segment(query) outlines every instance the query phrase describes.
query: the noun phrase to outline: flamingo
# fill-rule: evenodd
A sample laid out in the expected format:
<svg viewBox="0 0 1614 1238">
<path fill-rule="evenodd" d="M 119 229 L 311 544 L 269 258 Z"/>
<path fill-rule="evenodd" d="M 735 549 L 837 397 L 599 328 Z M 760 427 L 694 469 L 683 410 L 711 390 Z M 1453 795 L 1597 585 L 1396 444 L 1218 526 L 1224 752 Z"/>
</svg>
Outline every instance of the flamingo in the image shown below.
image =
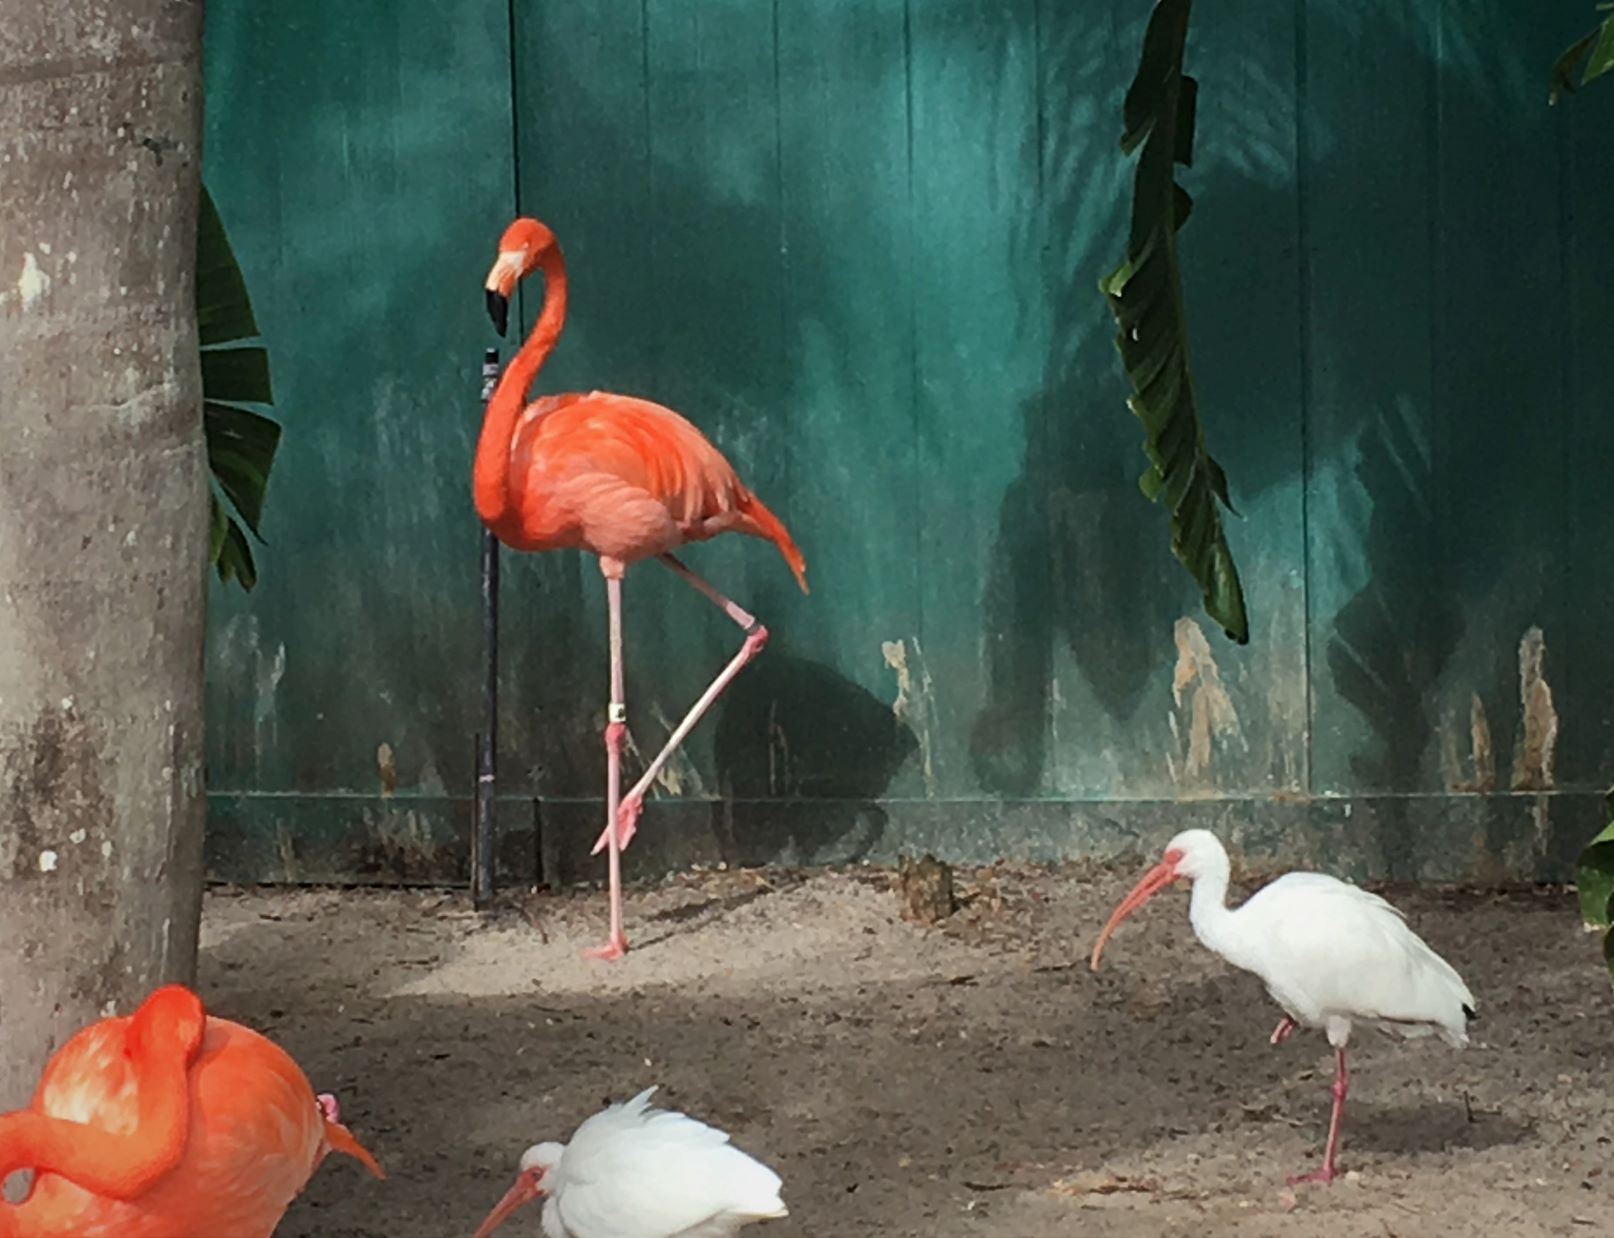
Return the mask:
<svg viewBox="0 0 1614 1238">
<path fill-rule="evenodd" d="M 30 1108 L 0 1115 L 0 1182 L 19 1169 L 37 1171 L 29 1196 L 13 1207 L 0 1200 L 0 1238 L 265 1238 L 331 1151 L 355 1157 L 380 1179 L 382 1168 L 341 1122 L 335 1097 L 315 1094 L 297 1064 L 272 1041 L 239 1024 L 207 1015 L 199 998 L 184 986 L 168 985 L 153 992 L 132 1016 L 106 1018 L 78 1031 L 48 1062 Z"/>
<path fill-rule="evenodd" d="M 539 269 L 545 277 L 545 301 L 532 333 L 505 371 L 488 403 L 474 463 L 473 496 L 479 517 L 501 542 L 521 552 L 576 548 L 595 553 L 605 580 L 609 611 L 610 695 L 604 736 L 607 753 L 607 824 L 591 854 L 608 848 L 610 927 L 606 945 L 584 951 L 587 957 L 618 960 L 629 947 L 622 926 L 620 854 L 634 835 L 644 796 L 666 762 L 730 682 L 766 646 L 767 628 L 672 555 L 675 548 L 727 532 L 745 533 L 774 543 L 806 593 L 805 560 L 785 526 L 742 482 L 731 465 L 700 431 L 677 412 L 646 400 L 602 391 L 545 396 L 523 407 L 527 393 L 557 342 L 566 320 L 568 283 L 565 263 L 553 231 L 535 219 L 519 218 L 504 232 L 485 284 L 487 309 L 499 333 L 505 333 L 510 298 L 520 280 Z M 623 576 L 629 564 L 655 556 L 726 614 L 746 634 L 742 647 L 705 690 L 625 797 L 620 793 L 620 769 L 626 722 L 621 626 Z"/>
<path fill-rule="evenodd" d="M 1180 879 L 1193 882 L 1189 919 L 1199 942 L 1235 966 L 1258 975 L 1285 1015 L 1269 1038 L 1272 1045 L 1282 1044 L 1298 1027 L 1324 1031 L 1337 1056 L 1333 1108 L 1322 1168 L 1289 1181 L 1329 1183 L 1338 1175 L 1337 1151 L 1348 1082 L 1345 1051 L 1355 1022 L 1413 1039 L 1436 1035 L 1456 1049 L 1468 1045 L 1467 1022 L 1476 1018 L 1474 997 L 1456 971 L 1408 927 L 1401 912 L 1383 898 L 1328 875 L 1298 871 L 1276 878 L 1232 911 L 1225 905 L 1231 867 L 1224 845 L 1207 830 L 1193 828 L 1170 840 L 1163 857 L 1119 903 L 1094 945 L 1090 966 L 1096 972 L 1102 951 L 1117 927 L 1154 895 Z"/>
<path fill-rule="evenodd" d="M 728 1134 L 681 1113 L 649 1108 L 654 1085 L 623 1104 L 614 1104 L 581 1122 L 568 1145 L 544 1141 L 525 1150 L 515 1182 L 478 1228 L 473 1238 L 488 1238 L 521 1207 L 543 1198 L 542 1229 L 547 1238 L 726 1238 L 750 1222 L 789 1215 L 780 1195 L 781 1179 L 773 1171 L 731 1145 Z"/>
</svg>

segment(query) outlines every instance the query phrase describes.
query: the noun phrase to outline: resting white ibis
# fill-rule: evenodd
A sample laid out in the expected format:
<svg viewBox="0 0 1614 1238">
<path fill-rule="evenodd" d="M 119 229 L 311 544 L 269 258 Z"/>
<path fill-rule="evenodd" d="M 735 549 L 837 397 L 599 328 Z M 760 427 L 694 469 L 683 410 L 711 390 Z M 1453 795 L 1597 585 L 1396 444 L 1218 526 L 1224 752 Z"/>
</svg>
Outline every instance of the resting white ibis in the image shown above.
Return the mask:
<svg viewBox="0 0 1614 1238">
<path fill-rule="evenodd" d="M 1225 906 L 1231 866 L 1224 847 L 1211 832 L 1195 828 L 1171 839 L 1162 858 L 1117 906 L 1094 947 L 1090 965 L 1096 972 L 1102 950 L 1119 924 L 1155 894 L 1181 879 L 1193 882 L 1189 921 L 1202 944 L 1234 965 L 1258 976 L 1285 1014 L 1269 1040 L 1276 1046 L 1298 1027 L 1325 1031 L 1338 1059 L 1333 1111 L 1322 1169 L 1290 1180 L 1329 1183 L 1336 1175 L 1340 1127 L 1348 1086 L 1345 1051 L 1354 1023 L 1362 1022 L 1409 1039 L 1437 1035 L 1456 1049 L 1468 1044 L 1467 1023 L 1476 1017 L 1474 997 L 1454 969 L 1408 927 L 1401 913 L 1384 899 L 1331 876 L 1304 872 L 1287 874 L 1266 885 L 1234 911 Z"/>
<path fill-rule="evenodd" d="M 581 1122 L 568 1145 L 548 1141 L 531 1146 L 522 1156 L 517 1180 L 476 1231 L 475 1238 L 487 1238 L 520 1208 L 542 1197 L 542 1229 L 547 1238 L 726 1238 L 750 1222 L 787 1215 L 777 1174 L 730 1144 L 728 1134 L 681 1113 L 650 1109 L 653 1086 L 625 1103 L 612 1105 Z"/>
</svg>

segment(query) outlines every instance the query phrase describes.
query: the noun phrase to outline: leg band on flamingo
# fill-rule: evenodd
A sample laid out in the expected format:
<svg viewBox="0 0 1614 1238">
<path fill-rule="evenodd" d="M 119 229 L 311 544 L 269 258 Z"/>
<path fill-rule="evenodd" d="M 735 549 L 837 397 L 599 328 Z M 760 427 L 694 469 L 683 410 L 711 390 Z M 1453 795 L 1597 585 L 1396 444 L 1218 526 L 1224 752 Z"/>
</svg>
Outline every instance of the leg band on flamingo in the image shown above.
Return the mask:
<svg viewBox="0 0 1614 1238">
<path fill-rule="evenodd" d="M 676 727 L 665 745 L 650 763 L 638 781 L 622 799 L 615 815 L 615 831 L 608 824 L 590 853 L 598 854 L 612 845 L 613 832 L 618 850 L 625 848 L 634 836 L 644 797 L 672 755 L 741 670 L 765 648 L 769 637 L 768 629 L 754 617 L 670 555 L 661 558 L 679 575 L 710 600 L 747 634 L 743 645 Z"/>
</svg>

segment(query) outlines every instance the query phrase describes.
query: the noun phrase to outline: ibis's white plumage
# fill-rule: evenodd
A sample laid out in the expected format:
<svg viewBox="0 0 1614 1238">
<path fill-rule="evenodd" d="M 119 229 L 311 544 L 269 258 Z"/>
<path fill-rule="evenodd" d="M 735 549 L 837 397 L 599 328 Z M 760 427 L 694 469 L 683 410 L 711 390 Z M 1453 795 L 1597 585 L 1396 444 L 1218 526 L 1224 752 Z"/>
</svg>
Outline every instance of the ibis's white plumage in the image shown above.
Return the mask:
<svg viewBox="0 0 1614 1238">
<path fill-rule="evenodd" d="M 523 1158 L 523 1169 L 545 1164 L 542 1227 L 548 1238 L 726 1238 L 749 1222 L 786 1215 L 779 1175 L 730 1144 L 728 1134 L 681 1113 L 651 1109 L 653 1086 L 623 1104 L 612 1105 L 582 1122 L 568 1145 L 539 1144 Z"/>
<path fill-rule="evenodd" d="M 1467 1023 L 1474 1015 L 1474 998 L 1455 970 L 1410 929 L 1401 913 L 1381 897 L 1327 875 L 1294 872 L 1273 881 L 1232 911 L 1225 905 L 1231 866 L 1220 840 L 1204 829 L 1181 832 L 1168 843 L 1164 856 L 1120 902 L 1096 942 L 1090 963 L 1096 969 L 1105 945 L 1118 926 L 1152 896 L 1182 878 L 1193 882 L 1189 919 L 1201 943 L 1230 962 L 1259 976 L 1288 1017 L 1272 1034 L 1272 1044 L 1281 1043 L 1296 1025 L 1323 1030 L 1336 1051 L 1334 1105 L 1322 1169 L 1292 1181 L 1330 1182 L 1337 1176 L 1337 1151 L 1348 1082 L 1345 1050 L 1355 1023 L 1366 1023 L 1409 1038 L 1437 1035 L 1458 1049 L 1468 1044 Z"/>
<path fill-rule="evenodd" d="M 1361 1021 L 1410 1039 L 1435 1034 L 1458 1049 L 1468 1044 L 1467 1022 L 1475 1006 L 1473 995 L 1453 968 L 1410 929 L 1401 913 L 1379 896 L 1322 873 L 1292 873 L 1276 879 L 1231 912 L 1224 907 L 1226 880 L 1196 879 L 1190 921 L 1203 944 L 1262 979 L 1270 995 L 1299 1026 L 1324 1030 L 1334 1047 L 1347 1044 L 1353 1024 Z"/>
</svg>

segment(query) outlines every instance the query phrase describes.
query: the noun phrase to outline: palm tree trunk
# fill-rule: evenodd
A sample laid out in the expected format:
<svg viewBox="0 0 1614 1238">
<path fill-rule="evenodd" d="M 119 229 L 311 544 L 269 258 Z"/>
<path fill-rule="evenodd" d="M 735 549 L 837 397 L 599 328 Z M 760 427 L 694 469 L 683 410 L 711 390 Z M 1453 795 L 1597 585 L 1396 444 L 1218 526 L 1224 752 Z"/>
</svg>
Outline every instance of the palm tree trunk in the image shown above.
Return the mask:
<svg viewBox="0 0 1614 1238">
<path fill-rule="evenodd" d="M 0 1111 L 26 1102 L 47 1055 L 78 1027 L 111 1010 L 126 1011 L 153 985 L 194 974 L 204 815 L 201 730 L 207 497 L 193 285 L 200 154 L 202 0 L 0 0 L 0 286 Z"/>
</svg>

